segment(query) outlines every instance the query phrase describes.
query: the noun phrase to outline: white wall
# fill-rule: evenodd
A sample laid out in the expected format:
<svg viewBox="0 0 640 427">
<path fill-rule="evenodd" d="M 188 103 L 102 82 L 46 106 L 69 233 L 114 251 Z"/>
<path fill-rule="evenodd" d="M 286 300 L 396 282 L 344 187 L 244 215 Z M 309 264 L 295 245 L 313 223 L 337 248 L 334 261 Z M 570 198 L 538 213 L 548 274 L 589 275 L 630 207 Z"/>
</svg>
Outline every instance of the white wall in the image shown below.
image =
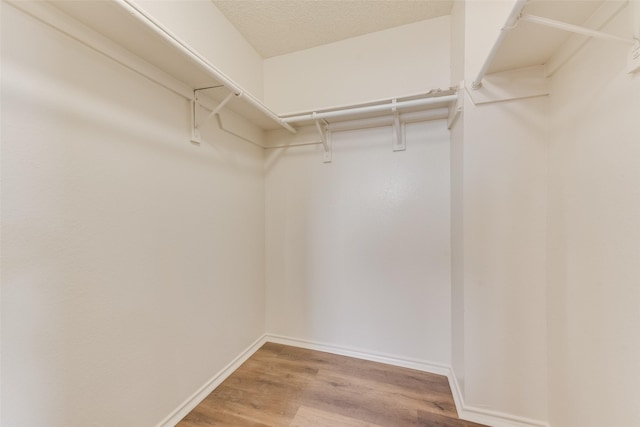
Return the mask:
<svg viewBox="0 0 640 427">
<path fill-rule="evenodd" d="M 554 427 L 588 427 L 603 426 L 630 427 L 640 425 L 640 250 L 640 140 L 638 128 L 640 113 L 640 74 L 633 78 L 625 73 L 627 46 L 609 42 L 591 41 L 587 47 L 553 77 L 551 101 L 552 115 L 552 140 L 550 152 L 549 219 L 549 249 L 550 421 Z M 625 11 L 603 30 L 629 37 L 628 15 Z"/>
<path fill-rule="evenodd" d="M 394 153 L 391 148 L 391 127 L 337 133 L 333 134 L 333 163 L 322 163 L 321 147 L 316 146 L 266 150 L 266 196 L 267 330 L 273 333 L 343 346 L 448 364 L 450 356 L 449 197 L 449 140 L 445 120 L 407 125 L 407 151 Z"/>
<path fill-rule="evenodd" d="M 445 122 L 441 121 L 407 125 L 407 151 L 393 153 L 391 127 L 334 133 L 333 164 L 323 164 L 320 146 L 266 150 L 267 304 L 267 331 L 282 335 L 438 363 L 450 364 L 450 256 L 449 137 Z M 265 102 L 278 112 L 307 110 L 397 96 L 449 86 L 449 17 L 412 24 L 265 60 Z"/>
<path fill-rule="evenodd" d="M 3 4 L 2 19 L 2 377 L 2 426 L 154 426 L 264 332 L 264 194 L 261 150 L 217 133 L 206 135 L 212 143 L 199 146 L 189 144 L 188 103 L 136 74 Z"/>
<path fill-rule="evenodd" d="M 451 85 L 457 85 L 464 79 L 465 71 L 465 25 L 466 3 L 462 1 L 455 1 L 452 7 L 450 18 L 450 79 Z"/>
<path fill-rule="evenodd" d="M 277 113 L 282 114 L 365 102 L 373 100 L 424 92 L 437 88 L 449 87 L 449 17 L 445 16 L 373 33 L 281 56 L 264 60 L 264 82 L 265 103 Z"/>
<path fill-rule="evenodd" d="M 465 95 L 465 112 L 449 136 L 443 121 L 408 125 L 407 152 L 392 153 L 390 128 L 335 133 L 332 164 L 324 164 L 319 146 L 261 151 L 209 128 L 206 137 L 213 144 L 190 145 L 187 102 L 2 4 L 2 425 L 152 425 L 159 422 L 266 329 L 277 334 L 453 365 L 468 407 L 552 422 L 553 427 L 630 426 L 640 425 L 640 340 L 640 286 L 640 194 L 635 189 L 640 152 L 634 122 L 640 110 L 640 79 L 624 75 L 626 47 L 594 41 L 553 77 L 552 97 L 476 106 Z M 425 21 L 267 60 L 264 65 L 265 103 L 280 113 L 306 110 L 424 91 L 474 78 L 514 1 L 458 1 L 452 16 Z M 255 96 L 263 95 L 262 60 L 209 0 L 139 3 Z M 626 35 L 626 13 L 606 30 Z"/>
<path fill-rule="evenodd" d="M 452 292 L 453 367 L 464 399 L 464 416 L 475 417 L 483 411 L 493 411 L 500 417 L 523 417 L 533 421 L 546 421 L 547 415 L 546 255 L 547 128 L 548 99 L 539 98 L 475 106 L 465 91 L 464 113 L 452 130 Z M 489 2 L 469 1 L 454 7 L 452 37 L 454 41 L 452 79 L 458 78 L 463 70 L 467 87 L 475 77 L 498 33 L 492 28 L 500 28 L 513 2 Z M 462 48 L 465 60 L 458 59 Z"/>
<path fill-rule="evenodd" d="M 464 356 L 464 233 L 463 224 L 464 188 L 464 110 L 450 129 L 450 163 L 451 185 L 451 283 L 452 291 L 451 310 L 452 314 L 451 321 L 452 340 L 451 363 L 460 390 L 464 395 L 464 379 L 465 375 Z M 464 79 L 465 33 L 465 2 L 458 1 L 453 4 L 451 15 L 451 71 L 451 85 L 458 85 Z"/>
<path fill-rule="evenodd" d="M 465 404 L 538 420 L 547 420 L 546 288 L 546 219 L 547 117 L 548 99 L 543 97 L 488 105 L 474 106 L 467 94 L 465 101 L 464 126 L 463 170 L 464 290 L 464 380 Z"/>
<path fill-rule="evenodd" d="M 464 121 L 464 117 L 459 117 L 457 123 L 451 128 L 450 137 L 451 207 L 451 267 L 452 307 L 451 328 L 452 334 L 451 365 L 455 373 L 459 388 L 464 394 L 465 364 L 464 342 L 465 332 L 465 306 L 464 301 L 465 297 L 464 278 Z"/>
<path fill-rule="evenodd" d="M 136 0 L 136 4 L 140 6 L 178 37 L 207 59 L 223 73 L 241 87 L 259 99 L 263 99 L 263 59 L 238 31 L 227 19 L 211 0 Z"/>
</svg>

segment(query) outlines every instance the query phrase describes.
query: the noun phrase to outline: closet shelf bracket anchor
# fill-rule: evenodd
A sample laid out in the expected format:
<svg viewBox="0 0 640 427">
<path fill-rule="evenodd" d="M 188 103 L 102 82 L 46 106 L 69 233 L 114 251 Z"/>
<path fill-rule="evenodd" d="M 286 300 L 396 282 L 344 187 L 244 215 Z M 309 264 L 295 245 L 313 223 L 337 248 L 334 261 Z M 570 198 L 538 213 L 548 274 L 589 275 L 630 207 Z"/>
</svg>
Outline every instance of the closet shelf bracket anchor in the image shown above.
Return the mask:
<svg viewBox="0 0 640 427">
<path fill-rule="evenodd" d="M 202 142 L 200 133 L 196 125 L 197 106 L 198 104 L 196 99 L 193 99 L 190 104 L 191 106 L 190 110 L 191 126 L 191 142 L 197 144 L 201 144 Z"/>
<path fill-rule="evenodd" d="M 400 121 L 400 116 L 396 106 L 397 100 L 393 98 L 392 105 L 393 121 L 392 125 L 393 129 L 393 150 L 394 152 L 406 150 L 405 137 L 405 124 Z"/>
<path fill-rule="evenodd" d="M 451 129 L 462 112 L 463 108 L 461 101 L 461 93 L 463 93 L 463 83 L 462 81 L 457 93 L 457 97 L 454 101 L 450 103 L 448 108 L 449 110 L 447 124 L 448 129 Z"/>
<path fill-rule="evenodd" d="M 331 131 L 328 128 L 328 124 L 326 120 L 322 120 L 323 123 L 321 124 L 319 119 L 316 118 L 316 111 L 312 115 L 312 120 L 314 120 L 317 129 L 324 149 L 323 160 L 324 163 L 330 163 L 332 160 Z"/>
</svg>

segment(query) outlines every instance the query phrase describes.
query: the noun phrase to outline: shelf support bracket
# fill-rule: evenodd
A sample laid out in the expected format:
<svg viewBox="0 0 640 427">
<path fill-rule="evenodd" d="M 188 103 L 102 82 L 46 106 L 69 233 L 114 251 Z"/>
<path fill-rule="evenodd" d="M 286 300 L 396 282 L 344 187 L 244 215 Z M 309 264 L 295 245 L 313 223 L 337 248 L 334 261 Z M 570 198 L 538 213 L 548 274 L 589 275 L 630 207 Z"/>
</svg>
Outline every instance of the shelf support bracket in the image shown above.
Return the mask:
<svg viewBox="0 0 640 427">
<path fill-rule="evenodd" d="M 316 127 L 318 131 L 324 150 L 324 154 L 323 159 L 324 163 L 330 163 L 332 160 L 331 133 L 331 132 L 328 128 L 328 124 L 324 119 L 322 125 L 319 119 L 317 119 L 317 115 L 315 111 L 312 115 L 312 118 L 315 122 Z"/>
<path fill-rule="evenodd" d="M 463 108 L 461 100 L 461 94 L 463 94 L 463 82 L 461 82 L 461 85 L 457 92 L 458 97 L 449 105 L 449 112 L 447 121 L 447 125 L 448 129 L 451 129 L 462 112 Z"/>
<path fill-rule="evenodd" d="M 194 89 L 194 99 L 191 104 L 191 110 L 192 132 L 191 141 L 200 144 L 201 142 L 200 126 L 208 121 L 219 113 L 222 108 L 235 96 L 241 96 L 243 93 L 230 93 L 209 113 L 207 117 L 201 120 L 197 120 L 197 105 L 199 105 L 198 95 L 198 91 L 204 89 Z"/>
<path fill-rule="evenodd" d="M 196 124 L 197 108 L 198 104 L 195 98 L 191 102 L 190 114 L 191 126 L 191 142 L 197 144 L 202 144 L 201 136 Z"/>
<path fill-rule="evenodd" d="M 400 116 L 396 106 L 397 100 L 393 98 L 392 102 L 392 106 L 393 120 L 392 126 L 393 132 L 393 150 L 394 152 L 406 150 L 405 138 L 404 125 L 400 120 Z"/>
</svg>

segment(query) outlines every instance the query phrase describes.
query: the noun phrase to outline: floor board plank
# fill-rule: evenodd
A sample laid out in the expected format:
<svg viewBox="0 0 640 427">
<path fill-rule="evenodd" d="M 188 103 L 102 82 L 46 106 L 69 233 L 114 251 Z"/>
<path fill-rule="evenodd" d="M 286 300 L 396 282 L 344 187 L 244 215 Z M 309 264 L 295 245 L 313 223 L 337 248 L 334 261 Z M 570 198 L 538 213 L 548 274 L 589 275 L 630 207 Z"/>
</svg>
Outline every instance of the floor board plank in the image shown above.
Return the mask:
<svg viewBox="0 0 640 427">
<path fill-rule="evenodd" d="M 402 427 L 407 426 L 430 427 L 486 427 L 458 419 L 447 377 L 414 370 L 322 352 L 271 343 L 266 343 L 178 424 L 179 427 L 233 426 L 276 427 Z"/>
<path fill-rule="evenodd" d="M 384 427 L 377 424 L 373 424 L 352 418 L 343 416 L 329 412 L 323 411 L 317 409 L 304 406 L 301 406 L 289 427 L 332 427 L 336 426 L 345 427 Z"/>
</svg>

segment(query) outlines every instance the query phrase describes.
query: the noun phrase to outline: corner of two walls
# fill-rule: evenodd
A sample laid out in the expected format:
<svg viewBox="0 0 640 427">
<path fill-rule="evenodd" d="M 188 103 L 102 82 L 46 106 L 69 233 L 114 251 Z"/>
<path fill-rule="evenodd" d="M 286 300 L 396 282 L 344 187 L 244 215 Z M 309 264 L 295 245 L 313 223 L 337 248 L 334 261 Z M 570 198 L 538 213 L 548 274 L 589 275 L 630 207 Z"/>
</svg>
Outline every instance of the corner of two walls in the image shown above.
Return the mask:
<svg viewBox="0 0 640 427">
<path fill-rule="evenodd" d="M 637 409 L 639 371 L 628 371 L 640 357 L 639 343 L 632 338 L 640 325 L 634 282 L 638 238 L 629 237 L 639 204 L 634 195 L 621 190 L 634 181 L 636 134 L 633 130 L 639 83 L 623 74 L 622 50 L 597 42 L 553 77 L 553 99 L 540 98 L 476 106 L 465 96 L 465 113 L 452 130 L 450 153 L 447 132 L 435 123 L 410 126 L 407 153 L 391 153 L 388 131 L 377 129 L 336 134 L 334 164 L 323 164 L 317 146 L 265 150 L 264 208 L 266 261 L 266 331 L 299 338 L 454 365 L 464 400 L 463 414 L 474 418 L 490 412 L 498 418 L 543 426 L 546 419 L 559 426 L 637 425 L 640 421 Z M 354 103 L 448 86 L 449 70 L 452 84 L 472 80 L 496 35 L 486 31 L 488 19 L 494 19 L 498 29 L 509 10 L 509 2 L 455 2 L 453 15 L 262 61 L 242 39 L 233 38 L 243 54 L 224 46 L 196 45 L 197 49 L 228 60 L 228 74 L 279 113 Z M 601 396 L 604 387 L 609 412 L 600 411 L 594 396 Z M 170 6 L 158 1 L 156 15 L 170 17 Z M 620 107 L 612 110 L 596 102 L 578 101 L 586 96 Z M 586 54 L 610 66 L 593 69 Z M 451 49 L 441 41 L 451 25 Z M 598 227 L 597 215 L 608 218 L 609 228 Z M 614 255 L 600 252 L 601 243 L 612 245 Z M 451 220 L 451 238 L 440 232 Z M 451 273 L 440 268 L 451 257 Z M 609 140 L 617 141 L 619 150 L 610 150 Z M 223 25 L 229 25 L 221 15 L 214 16 Z M 597 334 L 585 336 L 585 325 Z M 452 329 L 433 327 L 449 323 Z"/>
<path fill-rule="evenodd" d="M 334 164 L 324 165 L 315 147 L 266 151 L 250 146 L 214 129 L 205 130 L 205 145 L 189 144 L 188 102 L 3 4 L 3 213 L 3 425 L 151 425 L 190 400 L 190 395 L 264 332 L 266 302 L 269 325 L 283 326 L 274 332 L 443 364 L 450 360 L 449 206 L 448 133 L 443 121 L 407 125 L 407 152 L 392 153 L 390 128 L 337 133 Z M 209 51 L 202 34 L 193 34 L 168 2 L 140 2 L 149 12 L 207 56 L 224 57 L 225 52 Z M 391 32 L 398 41 L 412 43 L 403 60 L 418 61 L 422 71 L 433 73 L 426 60 L 432 53 L 412 50 L 420 46 L 412 31 L 416 26 L 430 38 L 448 29 L 446 17 L 427 25 L 421 24 Z M 393 86 L 367 96 L 394 96 L 448 85 L 448 46 L 437 49 L 438 75 L 426 83 L 414 76 L 411 85 Z M 244 75 L 230 62 L 223 70 L 255 94 L 262 92 L 261 75 Z M 188 2 L 195 19 L 213 13 L 208 2 Z M 248 50 L 238 67 L 261 70 L 261 60 Z M 365 101 L 356 86 L 345 103 Z M 372 62 L 366 62 L 358 70 L 364 76 Z"/>
<path fill-rule="evenodd" d="M 449 15 L 372 33 L 280 56 L 264 59 L 264 72 L 265 103 L 278 114 L 285 114 L 369 102 L 374 100 L 405 96 L 449 86 L 448 74 L 449 66 Z"/>
<path fill-rule="evenodd" d="M 307 341 L 419 361 L 435 366 L 450 365 L 450 240 L 449 137 L 445 120 L 410 124 L 406 126 L 407 150 L 393 153 L 391 127 L 333 132 L 333 161 L 323 164 L 321 146 L 315 145 L 265 150 L 266 184 L 267 332 Z M 265 60 L 265 102 L 278 113 L 319 109 L 423 92 L 449 85 L 449 16 L 403 26 Z"/>
<path fill-rule="evenodd" d="M 550 78 L 551 96 L 475 106 L 466 96 L 464 114 L 452 130 L 452 202 L 453 370 L 462 372 L 463 416 L 480 421 L 492 411 L 508 425 L 551 425 L 561 427 L 640 426 L 638 379 L 640 375 L 639 305 L 640 201 L 637 192 L 639 151 L 637 121 L 640 104 L 640 77 L 626 74 L 627 46 L 593 39 Z M 474 1 L 465 14 L 454 6 L 452 38 L 465 53 L 467 83 L 474 78 L 486 47 L 478 30 L 487 24 Z M 628 26 L 629 7 L 602 30 L 625 37 L 632 36 Z"/>
<path fill-rule="evenodd" d="M 534 420 L 547 420 L 546 238 L 547 170 L 548 132 L 547 128 L 548 98 L 536 98 L 485 105 L 474 105 L 467 95 L 465 102 L 462 159 L 462 216 L 463 242 L 462 256 L 464 332 L 464 401 L 470 408 L 487 409 L 502 413 L 508 419 L 511 415 Z"/>
<path fill-rule="evenodd" d="M 543 425 L 547 419 L 546 240 L 548 121 L 548 101 L 546 97 L 476 105 L 464 89 L 464 112 L 451 131 L 452 227 L 452 365 L 462 400 L 462 416 L 471 420 L 499 425 Z M 452 81 L 457 84 L 463 78 L 468 87 L 483 62 L 512 6 L 512 2 L 489 2 L 468 1 L 455 3 L 452 13 Z"/>
<path fill-rule="evenodd" d="M 263 150 L 210 130 L 213 143 L 198 148 L 188 145 L 187 102 L 21 16 L 3 4 L 2 182 L 3 272 L 3 423 L 24 425 L 117 424 L 149 425 L 172 410 L 265 330 L 282 335 L 454 366 L 469 414 L 493 412 L 551 422 L 558 427 L 633 426 L 640 424 L 637 362 L 640 358 L 637 272 L 639 199 L 631 189 L 637 181 L 639 81 L 624 74 L 623 51 L 595 41 L 552 79 L 553 97 L 476 106 L 466 97 L 464 114 L 449 134 L 441 121 L 407 126 L 407 152 L 392 153 L 390 131 L 385 128 L 335 133 L 334 163 L 323 164 L 318 146 Z M 466 3 L 456 2 L 451 16 L 263 61 L 208 0 L 192 2 L 193 19 L 171 24 L 202 53 L 216 58 L 223 71 L 279 113 L 367 101 L 447 86 L 470 74 L 486 46 L 479 46 L 482 14 L 465 12 Z M 213 19 L 226 34 L 218 45 L 194 32 L 200 19 Z M 172 2 L 139 2 L 161 20 L 173 21 Z M 40 52 L 45 42 L 56 56 L 74 67 L 52 66 Z M 452 53 L 446 43 L 450 25 L 463 27 L 462 41 L 451 37 Z M 6 50 L 7 40 L 22 40 L 18 51 Z M 341 64 L 336 71 L 316 72 L 327 63 Z M 355 48 L 364 53 L 355 59 L 343 53 Z M 607 66 L 590 67 L 594 57 Z"/>
<path fill-rule="evenodd" d="M 458 403 L 460 407 L 464 394 L 464 301 L 464 232 L 463 224 L 464 214 L 463 206 L 464 172 L 464 109 L 450 130 L 450 163 L 451 197 L 451 339 L 451 360 L 452 378 L 454 389 L 460 394 Z M 465 31 L 465 2 L 455 1 L 451 10 L 450 40 L 450 55 L 451 61 L 450 76 L 451 86 L 459 85 L 464 81 Z M 464 106 L 464 98 L 462 104 Z"/>
</svg>

